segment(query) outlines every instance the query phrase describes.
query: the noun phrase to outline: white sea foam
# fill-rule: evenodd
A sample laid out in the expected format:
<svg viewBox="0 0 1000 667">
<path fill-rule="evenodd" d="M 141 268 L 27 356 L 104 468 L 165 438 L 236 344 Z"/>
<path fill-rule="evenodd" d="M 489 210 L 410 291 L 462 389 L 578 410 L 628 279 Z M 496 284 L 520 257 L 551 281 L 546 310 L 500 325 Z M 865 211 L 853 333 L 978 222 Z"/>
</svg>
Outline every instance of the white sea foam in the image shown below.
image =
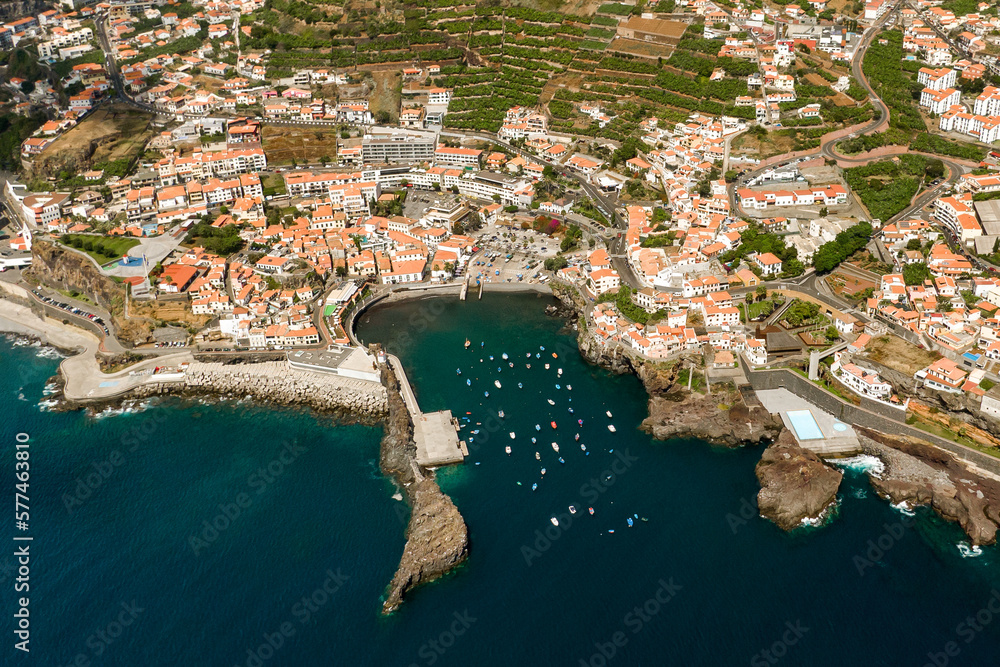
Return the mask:
<svg viewBox="0 0 1000 667">
<path fill-rule="evenodd" d="M 907 501 L 904 500 L 897 504 L 889 504 L 892 508 L 907 516 L 915 516 L 915 512 Z"/>
<path fill-rule="evenodd" d="M 858 472 L 869 473 L 877 477 L 881 475 L 885 469 L 885 465 L 883 461 L 875 456 L 862 454 L 853 457 L 840 459 L 831 459 L 829 462 L 847 469 Z"/>
<path fill-rule="evenodd" d="M 147 400 L 143 401 L 127 401 L 116 407 L 109 407 L 91 416 L 96 419 L 104 419 L 104 418 L 138 413 L 142 412 L 150 406 L 151 402 Z"/>
<path fill-rule="evenodd" d="M 984 553 L 980 546 L 970 545 L 965 542 L 959 542 L 956 546 L 963 558 L 973 558 L 981 556 Z"/>
<path fill-rule="evenodd" d="M 46 412 L 50 411 L 59 404 L 59 401 L 54 399 L 46 400 L 39 401 L 38 405 L 40 412 Z"/>
</svg>

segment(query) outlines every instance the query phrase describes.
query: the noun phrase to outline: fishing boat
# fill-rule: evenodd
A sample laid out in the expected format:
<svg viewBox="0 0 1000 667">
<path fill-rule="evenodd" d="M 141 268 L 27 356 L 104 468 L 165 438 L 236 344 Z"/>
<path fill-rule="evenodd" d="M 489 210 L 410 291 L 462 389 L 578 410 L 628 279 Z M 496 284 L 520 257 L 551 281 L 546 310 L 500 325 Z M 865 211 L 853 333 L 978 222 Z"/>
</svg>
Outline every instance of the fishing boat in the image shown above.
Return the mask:
<svg viewBox="0 0 1000 667">
<path fill-rule="evenodd" d="M 538 490 L 537 489 L 538 486 L 537 483 L 533 483 L 532 486 L 532 491 Z"/>
<path fill-rule="evenodd" d="M 510 446 L 506 446 L 505 450 L 508 456 L 511 454 L 511 448 Z"/>
<path fill-rule="evenodd" d="M 594 515 L 594 511 L 593 507 L 589 507 L 588 510 L 590 515 Z"/>
<path fill-rule="evenodd" d="M 546 363 L 544 366 L 545 369 L 548 370 L 550 369 L 550 364 Z"/>
<path fill-rule="evenodd" d="M 550 399 L 547 399 L 548 403 L 551 405 L 555 405 L 555 404 L 554 400 Z"/>
<path fill-rule="evenodd" d="M 558 358 L 558 357 L 557 353 L 553 352 L 552 355 L 553 358 Z"/>
<path fill-rule="evenodd" d="M 484 391 L 484 396 L 488 398 L 489 397 L 489 393 L 488 391 Z"/>
<path fill-rule="evenodd" d="M 494 384 L 498 389 L 502 388 L 502 386 L 499 380 L 496 380 L 495 379 Z"/>
<path fill-rule="evenodd" d="M 608 418 L 612 418 L 613 416 L 611 412 L 610 411 L 606 411 L 606 414 Z"/>
<path fill-rule="evenodd" d="M 627 517 L 627 523 L 629 527 L 633 527 L 633 520 L 630 516 L 628 519 Z"/>
<path fill-rule="evenodd" d="M 570 505 L 568 508 L 570 513 L 573 514 L 575 514 L 577 510 L 576 509 L 574 505 Z"/>
<path fill-rule="evenodd" d="M 555 517 L 551 517 L 550 519 L 551 523 L 555 526 L 558 526 L 559 524 L 558 519 Z"/>
<path fill-rule="evenodd" d="M 616 432 L 616 429 L 614 425 L 613 424 L 609 424 L 608 426 L 608 430 L 613 433 Z"/>
<path fill-rule="evenodd" d="M 471 343 L 471 341 L 467 338 L 464 344 L 464 346 L 467 350 L 470 347 Z"/>
<path fill-rule="evenodd" d="M 498 411 L 498 415 L 501 419 L 504 418 L 505 418 L 505 413 L 502 409 Z"/>
<path fill-rule="evenodd" d="M 557 370 L 557 375 L 561 376 L 563 374 L 563 370 L 564 369 L 560 368 L 558 369 Z"/>
<path fill-rule="evenodd" d="M 526 354 L 526 358 L 531 358 L 531 356 L 532 356 L 530 352 Z"/>
<path fill-rule="evenodd" d="M 536 353 L 535 358 L 538 359 L 540 358 L 540 354 L 538 353 Z"/>
<path fill-rule="evenodd" d="M 558 458 L 558 459 L 561 464 L 565 464 L 565 460 L 561 457 Z"/>
<path fill-rule="evenodd" d="M 521 389 L 523 388 L 523 384 L 519 382 L 518 384 L 518 388 Z"/>
<path fill-rule="evenodd" d="M 568 410 L 568 412 L 572 414 L 574 413 L 574 409 L 571 407 L 569 407 Z"/>
<path fill-rule="evenodd" d="M 582 444 L 580 445 L 581 451 L 587 451 L 586 448 L 585 444 L 580 443 Z"/>
<path fill-rule="evenodd" d="M 551 428 L 553 429 L 557 429 L 557 424 L 555 421 L 551 421 L 550 424 Z"/>
<path fill-rule="evenodd" d="M 526 368 L 529 369 L 531 368 L 531 364 L 529 362 L 527 365 L 526 363 Z"/>
<path fill-rule="evenodd" d="M 578 433 L 576 434 L 575 435 L 575 441 L 579 441 L 580 437 L 580 434 Z"/>
<path fill-rule="evenodd" d="M 467 379 L 467 386 L 471 386 L 471 379 Z"/>
<path fill-rule="evenodd" d="M 493 361 L 494 360 L 494 356 L 492 355 L 490 355 L 489 358 L 490 361 Z"/>
<path fill-rule="evenodd" d="M 503 360 L 507 360 L 509 358 L 507 353 L 505 352 L 501 354 Z"/>
<path fill-rule="evenodd" d="M 535 425 L 536 431 L 540 431 L 540 425 L 538 424 Z"/>
<path fill-rule="evenodd" d="M 456 368 L 456 373 L 459 377 L 462 373 L 460 368 L 459 368 L 457 370 Z"/>
<path fill-rule="evenodd" d="M 535 453 L 535 456 L 536 460 L 540 460 L 540 454 L 537 450 Z"/>
<path fill-rule="evenodd" d="M 540 473 L 541 471 L 541 475 L 545 475 L 547 471 L 546 472 L 546 468 L 542 467 Z"/>
<path fill-rule="evenodd" d="M 483 342 L 481 342 L 481 348 L 484 347 L 485 343 Z"/>
<path fill-rule="evenodd" d="M 540 350 L 543 351 L 545 350 L 545 347 L 544 346 L 540 346 Z"/>
<path fill-rule="evenodd" d="M 509 435 L 511 439 L 515 439 L 516 437 L 515 432 L 510 432 Z"/>
<path fill-rule="evenodd" d="M 561 389 L 561 385 L 557 383 L 556 385 L 555 383 L 555 387 L 557 390 Z"/>
<path fill-rule="evenodd" d="M 535 437 L 532 437 L 531 440 L 534 445 L 537 441 Z"/>
<path fill-rule="evenodd" d="M 560 451 L 557 443 L 553 442 L 551 445 L 554 451 L 558 453 Z"/>
<path fill-rule="evenodd" d="M 583 419 L 578 419 L 578 425 L 582 426 L 583 424 Z"/>
<path fill-rule="evenodd" d="M 568 384 L 567 383 L 567 387 L 566 387 L 568 391 L 572 391 L 572 386 Z"/>
<path fill-rule="evenodd" d="M 509 367 L 511 368 L 515 367 L 514 366 L 513 362 L 509 362 Z"/>
</svg>

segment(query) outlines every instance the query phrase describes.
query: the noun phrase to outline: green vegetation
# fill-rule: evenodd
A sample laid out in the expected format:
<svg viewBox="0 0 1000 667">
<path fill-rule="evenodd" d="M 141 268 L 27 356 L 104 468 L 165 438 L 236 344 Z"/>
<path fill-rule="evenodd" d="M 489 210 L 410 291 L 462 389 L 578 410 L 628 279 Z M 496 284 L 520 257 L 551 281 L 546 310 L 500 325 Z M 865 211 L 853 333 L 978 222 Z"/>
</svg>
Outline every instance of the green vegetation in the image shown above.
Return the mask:
<svg viewBox="0 0 1000 667">
<path fill-rule="evenodd" d="M 109 237 L 75 234 L 65 234 L 60 237 L 60 242 L 66 245 L 82 251 L 89 255 L 102 265 L 120 259 L 132 248 L 140 244 L 138 239 L 122 237 Z"/>
<path fill-rule="evenodd" d="M 820 323 L 824 319 L 820 314 L 819 306 L 816 303 L 795 299 L 781 316 L 783 321 L 787 322 L 792 328 L 796 328 Z"/>
<path fill-rule="evenodd" d="M 19 172 L 21 168 L 20 153 L 21 143 L 26 139 L 46 121 L 46 117 L 40 113 L 30 117 L 25 117 L 12 113 L 0 115 L 0 170 L 15 172 Z"/>
<path fill-rule="evenodd" d="M 951 141 L 939 136 L 926 133 L 919 133 L 909 145 L 911 150 L 966 159 L 976 161 L 982 161 L 986 156 L 986 150 L 973 144 Z"/>
<path fill-rule="evenodd" d="M 901 155 L 898 163 L 890 160 L 875 162 L 868 165 L 844 169 L 844 177 L 848 184 L 859 197 L 872 216 L 885 222 L 907 207 L 919 189 L 921 181 L 925 174 L 943 172 L 943 166 L 939 160 L 932 160 L 916 155 Z"/>
<path fill-rule="evenodd" d="M 545 259 L 544 264 L 543 263 L 545 269 L 554 272 L 559 270 L 568 266 L 568 260 L 564 257 L 558 256 Z"/>
<path fill-rule="evenodd" d="M 640 242 L 641 247 L 652 248 L 669 246 L 673 244 L 675 239 L 675 234 L 671 231 L 662 234 L 652 235 L 648 236 Z"/>
<path fill-rule="evenodd" d="M 772 253 L 783 261 L 783 277 L 793 277 L 804 273 L 804 267 L 797 257 L 797 249 L 786 245 L 783 237 L 770 233 L 763 233 L 758 226 L 752 224 L 749 229 L 742 233 L 740 245 L 736 248 L 722 253 L 718 259 L 726 264 L 739 260 L 743 260 L 748 256 L 755 253 Z"/>
<path fill-rule="evenodd" d="M 902 272 L 904 279 L 905 285 L 918 285 L 932 278 L 932 276 L 926 263 L 922 262 L 918 262 L 905 265 Z"/>
<path fill-rule="evenodd" d="M 836 268 L 841 262 L 866 246 L 872 235 L 872 226 L 867 222 L 861 222 L 839 233 L 833 241 L 825 243 L 814 253 L 813 262 L 817 272 L 829 272 Z"/>
<path fill-rule="evenodd" d="M 880 38 L 887 40 L 887 44 L 881 44 L 877 41 L 873 42 L 864 56 L 863 69 L 866 78 L 876 93 L 890 109 L 890 126 L 904 130 L 925 132 L 926 128 L 914 102 L 922 87 L 903 73 L 902 64 L 903 60 L 902 33 L 898 29 L 880 33 Z"/>
<path fill-rule="evenodd" d="M 570 225 L 566 231 L 560 245 L 560 251 L 565 252 L 578 246 L 583 236 L 581 229 L 576 225 Z"/>
<path fill-rule="evenodd" d="M 200 222 L 190 228 L 185 238 L 185 243 L 204 247 L 207 252 L 224 257 L 237 252 L 243 248 L 244 242 L 239 236 L 240 226 L 235 224 L 222 227 L 213 227 L 209 222 Z"/>
<path fill-rule="evenodd" d="M 605 292 L 598 297 L 598 302 L 614 302 L 621 314 L 630 320 L 640 324 L 647 324 L 654 317 L 632 301 L 632 290 L 628 285 L 622 284 L 616 293 Z M 658 311 L 657 315 L 661 315 Z"/>
</svg>

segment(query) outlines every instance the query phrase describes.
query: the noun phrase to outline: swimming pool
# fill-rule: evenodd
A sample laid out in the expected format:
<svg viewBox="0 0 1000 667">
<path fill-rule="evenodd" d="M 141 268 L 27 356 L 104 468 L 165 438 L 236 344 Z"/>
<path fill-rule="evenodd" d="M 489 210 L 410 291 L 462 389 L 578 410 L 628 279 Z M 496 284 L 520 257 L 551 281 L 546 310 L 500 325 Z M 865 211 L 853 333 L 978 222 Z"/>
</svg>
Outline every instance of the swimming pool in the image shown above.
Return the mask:
<svg viewBox="0 0 1000 667">
<path fill-rule="evenodd" d="M 818 439 L 822 439 L 824 435 L 821 430 L 810 410 L 795 410 L 786 412 L 787 417 L 800 441 Z"/>
</svg>

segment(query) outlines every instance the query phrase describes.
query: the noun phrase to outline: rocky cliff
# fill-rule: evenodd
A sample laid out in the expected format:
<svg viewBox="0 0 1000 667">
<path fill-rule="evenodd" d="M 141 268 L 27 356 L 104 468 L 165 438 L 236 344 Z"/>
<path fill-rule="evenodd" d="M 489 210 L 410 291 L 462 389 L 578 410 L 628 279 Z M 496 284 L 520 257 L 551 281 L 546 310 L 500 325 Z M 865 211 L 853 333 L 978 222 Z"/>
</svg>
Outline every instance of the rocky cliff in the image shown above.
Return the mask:
<svg viewBox="0 0 1000 667">
<path fill-rule="evenodd" d="M 384 473 L 391 475 L 406 492 L 412 510 L 406 533 L 407 539 L 398 569 L 389 585 L 383 607 L 383 613 L 392 613 L 402 602 L 404 597 L 412 588 L 440 577 L 465 560 L 468 554 L 468 531 L 463 518 L 450 498 L 442 492 L 433 477 L 433 473 L 422 469 L 417 465 L 412 423 L 400 392 L 399 383 L 390 366 L 383 365 L 383 382 L 388 392 L 388 416 L 381 445 L 380 465 Z"/>
<path fill-rule="evenodd" d="M 949 453 L 916 439 L 887 434 L 870 429 L 855 427 L 863 437 L 866 449 L 886 462 L 886 468 L 881 474 L 869 474 L 871 484 L 878 494 L 895 502 L 929 506 L 944 518 L 959 523 L 972 542 L 977 545 L 994 543 L 1000 523 L 1000 482 L 969 469 Z"/>
<path fill-rule="evenodd" d="M 7 22 L 29 16 L 34 16 L 52 5 L 44 0 L 2 0 L 0 3 L 0 21 Z"/>
<path fill-rule="evenodd" d="M 75 290 L 86 295 L 101 307 L 116 315 L 122 312 L 125 294 L 123 287 L 103 275 L 90 258 L 82 253 L 71 251 L 48 241 L 38 240 L 32 244 L 32 263 L 30 274 L 46 285 L 63 290 Z"/>
<path fill-rule="evenodd" d="M 798 446 L 790 431 L 784 429 L 775 442 L 766 449 L 755 471 L 762 488 L 758 495 L 758 506 L 760 513 L 784 530 L 791 530 L 801 525 L 804 519 L 817 519 L 835 500 L 843 474 L 825 465 L 817 455 Z"/>
</svg>

